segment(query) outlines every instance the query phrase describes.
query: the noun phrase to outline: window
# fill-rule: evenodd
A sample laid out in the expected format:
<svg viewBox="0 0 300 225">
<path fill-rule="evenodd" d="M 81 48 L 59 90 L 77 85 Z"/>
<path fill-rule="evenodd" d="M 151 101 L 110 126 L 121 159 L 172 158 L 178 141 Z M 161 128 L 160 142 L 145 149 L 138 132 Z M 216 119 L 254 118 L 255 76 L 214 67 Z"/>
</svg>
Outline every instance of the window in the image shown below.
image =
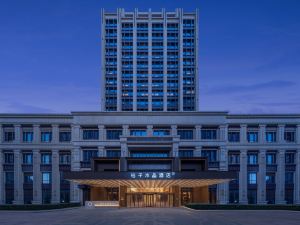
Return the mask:
<svg viewBox="0 0 300 225">
<path fill-rule="evenodd" d="M 52 132 L 48 131 L 46 132 L 41 132 L 41 142 L 51 142 L 52 140 Z"/>
<path fill-rule="evenodd" d="M 248 164 L 252 165 L 256 165 L 258 162 L 258 157 L 256 153 L 252 153 L 248 154 Z"/>
<path fill-rule="evenodd" d="M 14 162 L 14 154 L 12 153 L 5 153 L 4 156 L 4 162 L 7 164 L 13 164 Z"/>
<path fill-rule="evenodd" d="M 24 153 L 23 156 L 23 163 L 26 164 L 32 164 L 33 162 L 33 157 L 32 153 Z"/>
<path fill-rule="evenodd" d="M 294 164 L 295 162 L 295 153 L 291 152 L 289 152 L 285 154 L 285 163 L 288 164 Z"/>
<path fill-rule="evenodd" d="M 146 130 L 130 130 L 130 135 L 133 136 L 146 136 L 147 135 Z"/>
<path fill-rule="evenodd" d="M 177 133 L 180 137 L 180 139 L 193 139 L 193 130 L 181 129 L 183 130 L 178 130 Z"/>
<path fill-rule="evenodd" d="M 228 133 L 228 141 L 231 142 L 240 142 L 240 132 L 235 131 L 231 131 L 229 132 Z"/>
<path fill-rule="evenodd" d="M 23 142 L 32 142 L 33 140 L 33 132 L 23 132 Z"/>
<path fill-rule="evenodd" d="M 14 141 L 15 137 L 15 132 L 13 131 L 7 131 L 5 132 L 4 133 L 4 141 L 6 142 L 10 142 Z"/>
<path fill-rule="evenodd" d="M 205 139 L 203 140 L 207 139 L 208 140 L 217 139 L 217 130 L 215 129 L 202 129 L 201 132 L 201 139 Z"/>
<path fill-rule="evenodd" d="M 153 132 L 153 136 L 166 136 L 170 135 L 170 131 L 168 130 L 158 129 L 160 130 L 154 130 Z"/>
<path fill-rule="evenodd" d="M 86 140 L 95 140 L 99 139 L 99 131 L 94 129 L 94 130 L 92 129 L 88 129 L 90 130 L 83 130 L 83 139 Z"/>
<path fill-rule="evenodd" d="M 229 203 L 239 203 L 239 190 L 229 190 Z"/>
<path fill-rule="evenodd" d="M 228 156 L 229 164 L 239 164 L 240 162 L 240 155 L 237 153 L 232 154 L 234 153 L 230 153 Z"/>
<path fill-rule="evenodd" d="M 247 132 L 247 139 L 249 143 L 253 143 L 258 142 L 258 132 Z"/>
<path fill-rule="evenodd" d="M 31 172 L 24 172 L 24 184 L 32 184 L 33 182 L 33 173 Z"/>
<path fill-rule="evenodd" d="M 295 132 L 293 131 L 285 131 L 284 136 L 284 140 L 287 142 L 295 142 Z"/>
<path fill-rule="evenodd" d="M 250 189 L 249 191 L 248 189 L 248 195 L 247 193 L 248 197 L 248 204 L 256 204 L 257 202 L 257 190 L 254 190 Z"/>
<path fill-rule="evenodd" d="M 51 154 L 49 153 L 42 153 L 41 156 L 41 164 L 51 164 Z"/>
<path fill-rule="evenodd" d="M 51 173 L 49 172 L 43 172 L 42 175 L 42 184 L 51 184 Z"/>
<path fill-rule="evenodd" d="M 270 153 L 266 154 L 266 163 L 267 165 L 271 165 L 276 164 L 276 154 L 274 153 Z"/>
<path fill-rule="evenodd" d="M 117 158 L 121 157 L 121 151 L 119 150 L 107 150 L 106 153 L 107 157 L 112 158 Z"/>
<path fill-rule="evenodd" d="M 179 157 L 193 157 L 193 152 L 195 151 L 191 150 L 179 150 Z"/>
<path fill-rule="evenodd" d="M 201 153 L 202 157 L 207 157 L 209 163 L 210 162 L 216 162 L 217 160 L 217 150 L 202 150 Z"/>
<path fill-rule="evenodd" d="M 5 172 L 5 184 L 14 184 L 14 172 Z"/>
<path fill-rule="evenodd" d="M 266 184 L 275 184 L 275 173 L 267 173 L 266 178 Z"/>
<path fill-rule="evenodd" d="M 67 131 L 63 131 L 65 132 L 59 132 L 59 141 L 62 142 L 70 142 L 71 140 L 71 132 Z"/>
<path fill-rule="evenodd" d="M 70 201 L 70 190 L 68 189 L 64 189 L 60 190 L 60 202 L 63 203 L 69 203 Z"/>
<path fill-rule="evenodd" d="M 50 204 L 51 202 L 51 189 L 42 189 L 42 203 L 45 204 Z"/>
<path fill-rule="evenodd" d="M 270 132 L 266 132 L 266 141 L 269 143 L 276 142 L 276 132 L 274 131 L 268 131 Z"/>
<path fill-rule="evenodd" d="M 94 158 L 98 156 L 98 151 L 96 150 L 83 150 L 83 161 L 86 162 L 90 162 L 92 158 Z"/>
<path fill-rule="evenodd" d="M 130 153 L 131 157 L 136 158 L 156 158 L 160 157 L 160 158 L 164 157 L 164 158 L 169 156 L 170 155 L 166 152 L 150 152 L 138 151 L 134 151 Z"/>
<path fill-rule="evenodd" d="M 248 175 L 248 184 L 257 184 L 257 174 L 254 172 L 249 172 Z"/>
<path fill-rule="evenodd" d="M 285 184 L 294 184 L 294 172 L 292 171 L 289 171 L 285 172 Z"/>
<path fill-rule="evenodd" d="M 71 163 L 71 157 L 70 153 L 63 153 L 59 155 L 59 162 L 60 164 L 64 164 L 67 165 Z"/>
<path fill-rule="evenodd" d="M 119 140 L 119 139 L 122 134 L 122 130 L 107 130 L 106 133 L 106 138 L 109 140 Z"/>
</svg>

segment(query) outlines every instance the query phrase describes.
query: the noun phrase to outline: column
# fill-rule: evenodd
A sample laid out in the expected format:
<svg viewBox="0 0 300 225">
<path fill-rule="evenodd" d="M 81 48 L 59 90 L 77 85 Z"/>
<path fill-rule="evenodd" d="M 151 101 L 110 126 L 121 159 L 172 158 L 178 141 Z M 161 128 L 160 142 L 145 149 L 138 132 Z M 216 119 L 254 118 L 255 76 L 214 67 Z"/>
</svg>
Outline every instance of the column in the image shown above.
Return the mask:
<svg viewBox="0 0 300 225">
<path fill-rule="evenodd" d="M 17 124 L 15 126 L 14 124 L 15 138 L 15 143 L 20 143 L 21 141 L 21 125 Z"/>
<path fill-rule="evenodd" d="M 56 144 L 59 143 L 59 125 L 55 124 L 53 124 L 52 127 L 52 143 Z"/>
<path fill-rule="evenodd" d="M 35 150 L 37 149 L 33 150 L 33 199 L 32 204 L 41 204 L 42 202 L 42 185 L 41 181 L 42 179 L 40 169 L 41 158 L 39 150 Z"/>
<path fill-rule="evenodd" d="M 257 204 L 264 204 L 268 203 L 266 201 L 266 150 L 262 149 L 260 149 L 258 157 L 259 167 L 257 183 Z"/>
<path fill-rule="evenodd" d="M 194 157 L 201 157 L 201 152 L 202 146 L 196 146 L 194 153 Z"/>
<path fill-rule="evenodd" d="M 277 141 L 280 143 L 284 143 L 284 137 L 285 125 L 283 124 L 279 124 L 278 127 L 278 136 L 277 134 L 278 138 Z"/>
<path fill-rule="evenodd" d="M 121 157 L 128 157 L 128 153 L 127 140 L 126 138 L 120 138 L 121 146 Z"/>
<path fill-rule="evenodd" d="M 153 136 L 153 125 L 147 125 L 147 135 L 148 137 Z"/>
<path fill-rule="evenodd" d="M 40 125 L 36 124 L 34 124 L 33 127 L 33 134 L 34 132 L 33 136 L 34 134 L 33 141 L 35 143 L 39 143 L 40 141 Z"/>
<path fill-rule="evenodd" d="M 172 153 L 172 157 L 178 157 L 179 153 L 179 139 L 177 138 L 173 138 Z"/>
<path fill-rule="evenodd" d="M 105 157 L 106 154 L 105 153 L 104 146 L 100 145 L 102 146 L 98 146 L 98 157 Z"/>
<path fill-rule="evenodd" d="M 162 9 L 163 19 L 164 23 L 163 28 L 163 64 L 163 111 L 167 111 L 167 31 L 166 14 L 165 9 Z M 180 100 L 179 103 L 180 105 Z"/>
<path fill-rule="evenodd" d="M 266 142 L 265 138 L 266 126 L 267 125 L 261 124 L 259 126 L 259 143 L 263 143 L 262 144 Z"/>
<path fill-rule="evenodd" d="M 0 143 L 4 142 L 3 141 L 3 134 L 4 134 L 2 125 L 0 123 Z"/>
<path fill-rule="evenodd" d="M 148 111 L 152 111 L 152 14 L 151 10 L 149 10 L 148 25 Z"/>
<path fill-rule="evenodd" d="M 60 202 L 60 179 L 59 162 L 59 150 L 57 149 L 53 149 L 52 152 L 52 193 L 51 198 L 52 196 L 51 203 L 54 204 L 59 204 Z"/>
<path fill-rule="evenodd" d="M 201 125 L 197 125 L 195 126 L 196 132 L 196 140 L 199 141 L 201 140 L 201 130 L 202 126 Z"/>
<path fill-rule="evenodd" d="M 296 136 L 296 140 L 297 144 L 300 144 L 300 124 L 297 125 Z"/>
<path fill-rule="evenodd" d="M 4 176 L 3 165 L 2 167 L 4 160 L 4 158 L 3 153 L 1 148 L 0 151 L 0 205 L 5 203 L 5 197 L 4 193 L 5 191 Z M 1 130 L 1 126 L 0 128 Z"/>
<path fill-rule="evenodd" d="M 298 148 L 297 151 L 295 159 L 296 166 L 295 177 L 295 183 L 294 196 L 295 204 L 300 204 L 300 148 Z"/>
<path fill-rule="evenodd" d="M 101 141 L 105 140 L 105 134 L 104 125 L 98 125 L 99 135 L 99 140 Z"/>
<path fill-rule="evenodd" d="M 80 133 L 80 125 L 79 125 L 75 124 L 77 125 L 72 125 L 72 141 L 77 141 L 81 140 Z"/>
<path fill-rule="evenodd" d="M 172 136 L 176 136 L 177 134 L 177 125 L 171 125 L 171 134 Z"/>
<path fill-rule="evenodd" d="M 137 13 L 138 13 L 136 8 L 134 13 L 133 28 L 133 111 L 137 111 L 137 25 L 136 21 Z M 122 94 L 121 92 L 121 88 L 117 90 L 119 90 L 120 94 Z M 117 54 L 121 56 L 123 54 L 121 54 Z M 118 51 L 118 53 L 120 52 L 121 53 L 121 51 Z M 120 36 L 121 38 L 121 35 L 117 35 Z M 120 68 L 121 70 L 121 65 Z M 121 58 L 120 59 L 121 61 Z"/>
<path fill-rule="evenodd" d="M 275 203 L 278 204 L 284 204 L 286 203 L 285 198 L 285 151 L 281 149 L 278 151 L 277 158 L 277 163 L 276 182 L 276 190 Z"/>
<path fill-rule="evenodd" d="M 182 19 L 183 13 L 181 9 L 178 9 L 177 11 L 179 18 L 179 31 L 178 35 L 179 41 L 179 59 L 182 59 L 180 60 L 179 61 L 179 94 L 178 92 L 179 96 L 179 111 L 183 111 L 183 103 L 184 105 L 183 98 L 183 59 L 182 61 L 183 57 L 183 21 Z M 195 61 L 197 61 L 196 59 Z"/>
<path fill-rule="evenodd" d="M 13 204 L 22 204 L 24 203 L 23 188 L 23 181 L 22 162 L 22 153 L 20 149 L 16 149 L 18 150 L 14 150 L 14 199 Z"/>
<path fill-rule="evenodd" d="M 76 146 L 72 149 L 71 154 L 71 171 L 80 171 L 80 147 L 78 146 Z M 71 181 L 70 184 L 71 199 L 70 199 L 72 203 L 76 203 L 81 201 L 81 191 L 78 187 L 78 184 L 74 182 Z"/>
<path fill-rule="evenodd" d="M 220 132 L 220 138 L 219 136 L 220 141 L 224 141 L 226 142 L 228 138 L 227 139 L 228 131 L 227 127 L 229 126 L 226 125 L 221 125 L 219 126 Z"/>
<path fill-rule="evenodd" d="M 240 164 L 239 181 L 239 203 L 242 204 L 248 204 L 247 190 L 248 186 L 247 175 L 247 150 L 244 150 L 244 149 L 240 151 Z"/>
<path fill-rule="evenodd" d="M 129 125 L 123 125 L 122 128 L 123 129 L 122 132 L 122 136 L 130 136 L 129 127 Z"/>
<path fill-rule="evenodd" d="M 122 9 L 117 9 L 118 13 L 117 14 L 117 91 L 117 111 L 121 111 L 122 109 L 122 105 L 121 101 L 122 95 L 122 78 L 121 74 L 122 70 L 122 31 L 122 22 L 121 24 L 123 12 Z M 134 74 L 133 79 L 136 77 Z M 132 42 L 135 43 L 135 41 Z"/>
<path fill-rule="evenodd" d="M 217 187 L 217 192 L 218 200 L 219 204 L 228 204 L 229 200 L 229 182 L 223 182 L 225 183 L 218 184 Z M 220 149 L 220 171 L 228 171 L 228 159 L 227 161 L 228 155 L 227 150 L 225 146 L 221 146 Z"/>
<path fill-rule="evenodd" d="M 247 139 L 247 124 L 241 124 L 240 127 L 240 141 L 242 144 L 246 144 L 248 142 Z"/>
</svg>

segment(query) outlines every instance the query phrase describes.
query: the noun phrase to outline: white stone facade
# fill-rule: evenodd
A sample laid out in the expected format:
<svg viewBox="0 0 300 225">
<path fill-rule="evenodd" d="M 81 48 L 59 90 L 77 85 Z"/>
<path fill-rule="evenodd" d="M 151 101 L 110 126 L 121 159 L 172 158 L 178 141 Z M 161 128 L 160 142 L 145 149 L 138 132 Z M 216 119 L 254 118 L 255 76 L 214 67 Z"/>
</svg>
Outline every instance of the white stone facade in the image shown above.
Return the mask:
<svg viewBox="0 0 300 225">
<path fill-rule="evenodd" d="M 65 184 L 60 177 L 60 172 L 90 170 L 90 164 L 84 161 L 84 151 L 95 150 L 99 157 L 109 157 L 110 151 L 120 151 L 120 157 L 128 157 L 133 148 L 169 149 L 169 157 L 179 157 L 184 151 L 192 151 L 194 157 L 201 156 L 209 156 L 209 170 L 236 171 L 239 176 L 239 182 L 225 183 L 211 188 L 211 192 L 216 198 L 216 203 L 221 204 L 235 203 L 246 204 L 250 203 L 263 204 L 269 203 L 280 204 L 300 204 L 300 115 L 234 115 L 223 112 L 89 112 L 74 112 L 70 114 L 55 115 L 37 114 L 0 114 L 0 204 L 12 203 L 17 204 L 31 203 L 35 204 L 48 203 L 58 203 L 62 201 L 79 202 L 83 199 L 81 189 L 75 184 Z M 97 138 L 86 139 L 86 130 L 96 130 Z M 121 130 L 119 138 L 112 138 L 107 135 L 112 130 Z M 70 139 L 61 137 L 63 132 L 70 134 Z M 167 130 L 166 134 L 160 134 L 161 130 Z M 49 132 L 52 138 L 47 139 Z M 29 141 L 24 136 L 29 136 Z M 133 132 L 139 132 L 140 136 Z M 50 177 L 48 182 L 48 172 Z"/>
</svg>

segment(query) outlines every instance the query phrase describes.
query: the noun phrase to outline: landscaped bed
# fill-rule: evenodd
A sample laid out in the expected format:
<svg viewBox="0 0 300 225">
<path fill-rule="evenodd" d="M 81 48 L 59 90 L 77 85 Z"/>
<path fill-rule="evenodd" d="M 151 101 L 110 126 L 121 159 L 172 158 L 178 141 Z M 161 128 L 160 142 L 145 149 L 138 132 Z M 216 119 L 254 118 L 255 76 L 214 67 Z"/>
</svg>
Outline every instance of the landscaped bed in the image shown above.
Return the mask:
<svg viewBox="0 0 300 225">
<path fill-rule="evenodd" d="M 53 204 L 35 205 L 31 204 L 23 205 L 12 205 L 14 204 L 6 205 L 0 205 L 0 210 L 45 210 L 58 209 L 74 207 L 78 207 L 81 206 L 80 203 L 68 203 L 64 204 Z"/>
<path fill-rule="evenodd" d="M 203 204 L 191 203 L 193 204 L 189 204 L 185 205 L 186 207 L 197 210 L 285 210 L 300 211 L 300 205 L 238 205 L 230 204 L 226 205 L 210 204 Z"/>
</svg>

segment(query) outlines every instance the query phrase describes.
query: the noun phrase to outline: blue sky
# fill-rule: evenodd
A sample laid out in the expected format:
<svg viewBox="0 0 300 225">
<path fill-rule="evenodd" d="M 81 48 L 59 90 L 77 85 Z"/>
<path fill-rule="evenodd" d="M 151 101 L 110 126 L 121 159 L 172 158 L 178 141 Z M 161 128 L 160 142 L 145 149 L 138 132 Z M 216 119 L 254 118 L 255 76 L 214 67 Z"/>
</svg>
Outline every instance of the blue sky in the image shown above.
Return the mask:
<svg viewBox="0 0 300 225">
<path fill-rule="evenodd" d="M 300 1 L 296 0 L 172 0 L 153 0 L 149 1 L 127 0 L 18 0 L 0 0 L 0 113 L 67 113 L 71 111 L 100 111 L 100 8 L 113 11 L 118 7 L 122 7 L 129 11 L 138 8 L 142 11 L 150 8 L 154 11 L 160 11 L 162 7 L 169 11 L 178 8 L 182 8 L 187 11 L 192 11 L 198 7 L 200 12 L 200 41 L 199 45 L 200 81 L 200 111 L 228 111 L 232 113 L 300 113 Z"/>
</svg>

